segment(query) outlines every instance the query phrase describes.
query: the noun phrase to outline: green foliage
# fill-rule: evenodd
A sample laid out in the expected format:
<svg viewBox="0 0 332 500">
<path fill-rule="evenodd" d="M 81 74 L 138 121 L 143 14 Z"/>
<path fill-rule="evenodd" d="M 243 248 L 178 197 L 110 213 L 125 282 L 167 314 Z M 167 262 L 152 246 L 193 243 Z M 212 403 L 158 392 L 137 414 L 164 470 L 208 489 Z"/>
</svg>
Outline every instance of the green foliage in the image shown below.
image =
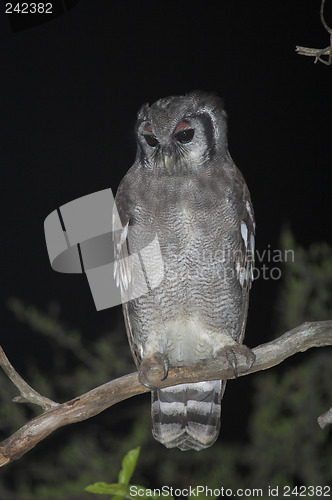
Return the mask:
<svg viewBox="0 0 332 500">
<path fill-rule="evenodd" d="M 135 470 L 140 451 L 140 447 L 129 451 L 125 456 L 122 462 L 122 468 L 119 473 L 118 478 L 118 483 L 109 484 L 104 482 L 95 483 L 86 487 L 85 490 L 91 493 L 112 495 L 113 500 L 122 500 L 127 499 L 132 500 L 136 500 L 138 491 L 139 491 L 139 498 L 143 500 L 153 498 L 157 500 L 163 496 L 158 494 L 153 490 L 141 486 L 128 484 Z M 216 496 L 207 496 L 205 490 L 197 486 L 196 488 L 191 488 L 188 493 L 188 498 L 198 498 L 201 500 L 207 500 L 208 497 L 211 500 L 215 500 Z M 171 495 L 166 495 L 170 500 L 174 500 Z"/>
<path fill-rule="evenodd" d="M 284 263 L 283 281 L 277 306 L 278 320 L 278 334 L 297 326 L 306 321 L 315 321 L 331 319 L 332 305 L 332 248 L 325 243 L 312 243 L 307 251 L 296 243 L 293 234 L 288 230 L 284 230 L 280 239 L 280 243 L 283 250 L 293 249 L 294 253 L 294 260 L 291 259 Z"/>
<path fill-rule="evenodd" d="M 332 451 L 331 433 L 328 429 L 322 430 L 318 427 L 317 417 L 329 408 L 332 400 L 332 386 L 331 382 L 332 374 L 332 353 L 316 353 L 305 361 L 292 366 L 280 373 L 267 373 L 264 377 L 259 375 L 255 383 L 254 411 L 250 420 L 249 431 L 251 446 L 247 451 L 247 459 L 251 469 L 252 479 L 252 484 L 281 486 L 286 485 L 311 485 L 332 484 L 332 471 L 325 457 L 331 457 Z"/>
<path fill-rule="evenodd" d="M 118 483 L 109 484 L 102 482 L 95 483 L 92 485 L 86 487 L 85 490 L 91 493 L 106 494 L 114 496 L 114 500 L 122 500 L 126 498 L 131 498 L 130 493 L 130 487 L 129 482 L 135 469 L 137 460 L 140 452 L 140 447 L 129 451 L 125 456 L 122 461 L 122 468 L 119 473 L 118 478 Z"/>
<path fill-rule="evenodd" d="M 332 402 L 332 355 L 331 348 L 321 348 L 316 353 L 313 349 L 303 354 L 298 354 L 282 364 L 277 370 L 257 373 L 254 378 L 254 406 L 249 425 L 250 446 L 246 452 L 248 465 L 250 464 L 252 484 L 267 485 L 313 485 L 332 484 L 332 471 L 328 457 L 332 456 L 331 429 L 320 430 L 317 423 L 317 417 L 328 409 Z M 283 281 L 276 310 L 278 315 L 278 335 L 295 327 L 306 321 L 315 321 L 331 319 L 332 303 L 332 249 L 324 243 L 311 245 L 307 251 L 297 244 L 289 231 L 284 231 L 281 240 L 282 250 L 293 248 L 295 258 L 284 263 Z"/>
<path fill-rule="evenodd" d="M 155 494 L 151 494 L 151 491 L 142 486 L 134 485 L 130 485 L 129 482 L 134 472 L 140 451 L 140 447 L 129 451 L 122 460 L 122 468 L 119 473 L 118 478 L 118 483 L 109 484 L 102 482 L 95 483 L 92 485 L 86 487 L 85 490 L 91 493 L 112 495 L 113 500 L 121 500 L 128 499 L 132 500 L 136 499 L 136 495 L 133 495 L 134 492 L 140 491 L 139 498 L 143 499 L 150 498 L 159 498 L 159 495 Z M 172 500 L 172 496 L 168 498 Z"/>
<path fill-rule="evenodd" d="M 125 456 L 122 462 L 122 468 L 119 474 L 119 475 L 118 479 L 120 484 L 124 484 L 127 487 L 134 471 L 135 469 L 140 450 L 140 447 L 137 447 L 137 448 L 128 452 Z"/>
</svg>

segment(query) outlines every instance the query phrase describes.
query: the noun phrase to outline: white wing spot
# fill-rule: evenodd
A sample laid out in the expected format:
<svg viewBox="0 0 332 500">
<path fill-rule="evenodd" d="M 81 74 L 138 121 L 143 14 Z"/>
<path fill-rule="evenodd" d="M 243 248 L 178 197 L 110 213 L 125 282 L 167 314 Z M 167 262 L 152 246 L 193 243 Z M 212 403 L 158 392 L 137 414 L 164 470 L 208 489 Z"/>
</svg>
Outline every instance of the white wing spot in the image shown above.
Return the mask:
<svg viewBox="0 0 332 500">
<path fill-rule="evenodd" d="M 245 246 L 247 249 L 247 244 L 248 230 L 246 225 L 242 220 L 241 225 L 241 234 L 244 241 Z"/>
<path fill-rule="evenodd" d="M 253 234 L 251 234 L 250 237 L 250 244 L 252 255 L 254 255 L 255 249 L 255 239 Z"/>
</svg>

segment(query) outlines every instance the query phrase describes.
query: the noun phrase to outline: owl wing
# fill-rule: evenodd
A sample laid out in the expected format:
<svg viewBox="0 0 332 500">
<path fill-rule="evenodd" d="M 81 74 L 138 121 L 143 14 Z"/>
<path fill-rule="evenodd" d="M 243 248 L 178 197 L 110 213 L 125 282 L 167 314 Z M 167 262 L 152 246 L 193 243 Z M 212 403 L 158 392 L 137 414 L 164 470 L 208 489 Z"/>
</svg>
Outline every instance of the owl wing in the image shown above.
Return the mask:
<svg viewBox="0 0 332 500">
<path fill-rule="evenodd" d="M 127 240 L 130 218 L 132 209 L 132 205 L 126 185 L 125 179 L 123 180 L 118 189 L 115 199 L 115 203 L 113 211 L 113 235 L 115 256 L 114 271 L 114 276 L 117 286 L 120 287 L 122 299 L 125 303 L 129 297 L 129 290 L 131 279 L 131 274 L 128 245 L 128 238 Z"/>
<path fill-rule="evenodd" d="M 132 269 L 132 262 L 130 256 L 128 245 L 128 232 L 130 225 L 131 216 L 134 206 L 130 194 L 130 184 L 125 177 L 119 186 L 115 199 L 115 203 L 113 213 L 113 229 L 115 261 L 114 264 L 114 276 L 117 286 L 120 287 L 124 319 L 128 338 L 133 357 L 137 366 L 141 363 L 141 358 L 135 346 L 132 327 L 129 314 L 128 303 L 131 297 Z"/>
<path fill-rule="evenodd" d="M 255 242 L 255 224 L 253 207 L 251 202 L 249 190 L 240 171 L 235 176 L 235 192 L 234 201 L 237 205 L 236 207 L 239 223 L 239 239 L 240 251 L 236 251 L 235 264 L 235 268 L 239 282 L 242 288 L 244 306 L 243 309 L 243 315 L 238 342 L 242 343 L 244 338 L 249 300 L 249 292 L 253 281 Z"/>
</svg>

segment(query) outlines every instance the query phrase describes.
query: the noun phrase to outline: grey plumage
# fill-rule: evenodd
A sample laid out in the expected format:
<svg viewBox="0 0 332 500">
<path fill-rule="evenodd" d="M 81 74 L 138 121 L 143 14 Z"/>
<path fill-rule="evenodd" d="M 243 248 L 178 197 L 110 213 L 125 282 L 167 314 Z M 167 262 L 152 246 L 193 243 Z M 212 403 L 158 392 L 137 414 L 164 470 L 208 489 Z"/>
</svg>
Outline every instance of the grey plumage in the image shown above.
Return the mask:
<svg viewBox="0 0 332 500">
<path fill-rule="evenodd" d="M 123 229 L 115 234 L 115 247 L 118 260 L 116 276 L 121 288 L 126 329 L 135 361 L 144 378 L 147 368 L 158 360 L 158 356 L 174 365 L 180 361 L 191 362 L 218 355 L 218 351 L 231 349 L 234 355 L 244 337 L 248 306 L 248 296 L 252 279 L 255 225 L 249 192 L 242 175 L 235 165 L 228 151 L 226 116 L 221 99 L 213 95 L 201 92 L 193 92 L 186 95 L 161 99 L 151 106 L 145 105 L 139 110 L 136 128 L 137 140 L 137 154 L 135 162 L 120 184 L 116 197 L 116 205 Z M 152 392 L 152 416 L 154 437 L 168 447 L 200 450 L 213 444 L 219 434 L 221 401 L 226 381 L 211 381 L 177 386 Z M 147 283 L 148 293 L 139 294 L 142 282 Z"/>
</svg>

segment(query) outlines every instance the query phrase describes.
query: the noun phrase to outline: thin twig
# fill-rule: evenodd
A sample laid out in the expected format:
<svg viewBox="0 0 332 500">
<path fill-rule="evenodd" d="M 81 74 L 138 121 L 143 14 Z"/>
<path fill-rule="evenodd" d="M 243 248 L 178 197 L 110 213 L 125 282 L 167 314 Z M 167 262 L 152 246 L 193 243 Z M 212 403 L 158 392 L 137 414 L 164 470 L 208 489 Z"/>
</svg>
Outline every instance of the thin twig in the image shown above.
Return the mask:
<svg viewBox="0 0 332 500">
<path fill-rule="evenodd" d="M 330 46 L 323 49 L 318 49 L 299 46 L 296 46 L 296 51 L 301 55 L 315 57 L 314 63 L 317 63 L 319 61 L 326 65 L 332 65 L 332 28 L 329 27 L 325 20 L 324 16 L 324 12 L 325 0 L 321 0 L 320 15 L 321 22 L 326 31 L 330 34 Z M 322 59 L 322 56 L 326 55 L 328 56 L 328 60 Z"/>
<path fill-rule="evenodd" d="M 21 395 L 14 398 L 13 400 L 14 402 L 25 403 L 29 402 L 41 406 L 45 412 L 46 411 L 58 405 L 59 404 L 41 395 L 30 386 L 25 381 L 16 371 L 9 361 L 1 346 L 0 347 L 0 365 L 6 374 L 13 383 L 18 389 Z"/>
<path fill-rule="evenodd" d="M 113 405 L 128 398 L 151 390 L 140 384 L 136 372 L 111 381 L 65 403 L 54 406 L 29 422 L 0 444 L 0 466 L 19 458 L 26 453 L 55 430 L 63 426 L 85 420 L 94 416 Z M 244 372 L 247 362 L 244 356 L 239 358 L 237 366 L 239 376 L 248 375 L 255 372 L 268 369 L 280 363 L 298 352 L 303 352 L 310 348 L 332 345 L 332 321 L 322 321 L 320 322 L 306 323 L 286 333 L 274 341 L 258 346 L 252 350 L 257 358 L 250 370 Z M 220 379 L 226 380 L 234 378 L 234 372 L 226 357 L 221 356 L 196 363 L 189 366 L 182 365 L 171 367 L 167 379 L 159 384 L 160 388 L 179 384 Z"/>
<path fill-rule="evenodd" d="M 318 49 L 299 46 L 296 46 L 296 51 L 301 55 L 315 57 L 315 59 L 314 63 L 318 63 L 316 62 L 319 61 L 326 65 L 330 65 L 332 63 L 321 58 L 321 56 L 327 55 L 330 56 L 331 52 L 331 47 L 329 46 L 323 49 Z"/>
<path fill-rule="evenodd" d="M 320 11 L 320 15 L 321 21 L 324 27 L 328 33 L 332 34 L 332 28 L 329 27 L 325 20 L 324 16 L 324 12 L 325 0 L 322 0 L 321 5 Z"/>
<path fill-rule="evenodd" d="M 329 425 L 331 425 L 332 423 L 332 406 L 327 412 L 322 415 L 317 419 L 320 426 L 323 429 Z"/>
<path fill-rule="evenodd" d="M 328 411 L 316 419 L 322 429 L 326 429 L 324 428 L 332 424 L 332 406 Z"/>
</svg>

